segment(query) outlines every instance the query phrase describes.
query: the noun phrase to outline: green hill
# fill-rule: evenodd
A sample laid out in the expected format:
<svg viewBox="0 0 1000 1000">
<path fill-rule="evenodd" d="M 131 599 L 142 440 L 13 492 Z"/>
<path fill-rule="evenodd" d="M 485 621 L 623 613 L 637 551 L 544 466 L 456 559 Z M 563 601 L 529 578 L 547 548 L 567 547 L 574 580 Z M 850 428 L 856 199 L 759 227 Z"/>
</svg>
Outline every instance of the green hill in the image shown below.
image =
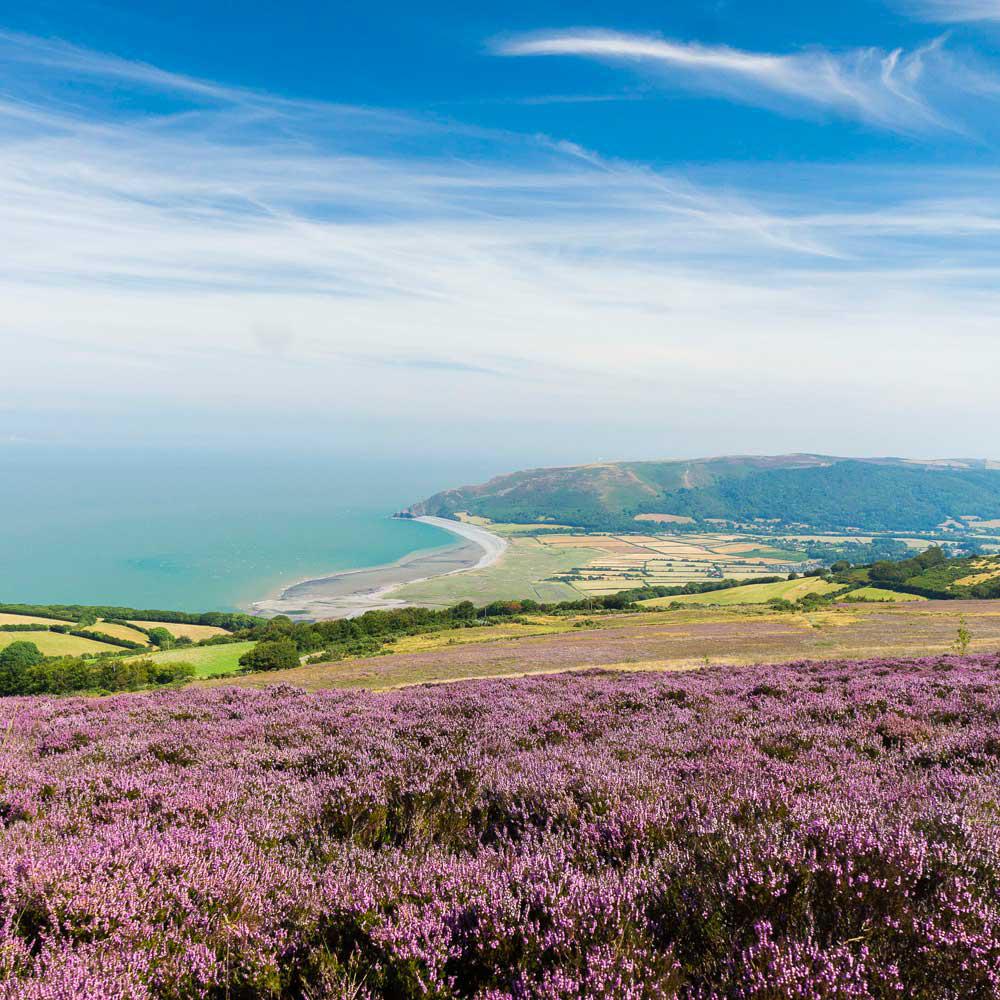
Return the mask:
<svg viewBox="0 0 1000 1000">
<path fill-rule="evenodd" d="M 853 459 L 814 455 L 793 455 L 770 457 L 742 456 L 679 461 L 629 462 L 530 470 L 497 477 L 484 484 L 445 491 L 413 506 L 409 513 L 451 516 L 464 511 L 496 521 L 528 523 L 556 522 L 600 530 L 635 528 L 635 517 L 645 514 L 675 515 L 699 523 L 715 519 L 738 523 L 768 521 L 830 529 L 852 527 L 868 531 L 930 530 L 950 520 L 970 516 L 986 519 L 1000 518 L 1000 464 L 981 460 L 918 462 L 893 458 Z"/>
<path fill-rule="evenodd" d="M 980 599 L 1000 599 L 1000 556 L 977 556 L 961 558 L 947 558 L 939 548 L 934 547 L 908 560 L 878 562 L 870 566 L 851 571 L 839 578 L 856 582 L 870 583 L 882 588 L 929 597 Z"/>
</svg>

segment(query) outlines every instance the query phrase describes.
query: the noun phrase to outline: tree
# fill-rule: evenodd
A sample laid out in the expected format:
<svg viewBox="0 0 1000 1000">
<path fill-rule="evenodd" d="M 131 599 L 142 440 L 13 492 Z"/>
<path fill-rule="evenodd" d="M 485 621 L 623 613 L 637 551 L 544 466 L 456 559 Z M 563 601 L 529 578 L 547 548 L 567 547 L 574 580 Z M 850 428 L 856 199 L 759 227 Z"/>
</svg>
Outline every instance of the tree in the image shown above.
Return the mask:
<svg viewBox="0 0 1000 1000">
<path fill-rule="evenodd" d="M 470 600 L 465 600 L 449 608 L 449 613 L 452 618 L 458 620 L 471 620 L 475 618 L 476 614 L 476 610 L 474 605 Z"/>
<path fill-rule="evenodd" d="M 0 666 L 33 666 L 44 661 L 44 656 L 35 643 L 28 641 L 17 641 L 12 643 L 0 652 Z"/>
<path fill-rule="evenodd" d="M 966 655 L 972 640 L 972 635 L 967 625 L 967 622 L 963 615 L 958 626 L 954 648 L 962 656 Z"/>
<path fill-rule="evenodd" d="M 151 642 L 161 649 L 169 649 L 173 644 L 173 637 L 169 631 L 162 627 L 155 627 L 148 630 L 148 635 Z"/>
<path fill-rule="evenodd" d="M 45 658 L 36 645 L 29 641 L 15 641 L 0 651 L 0 695 L 6 695 L 26 693 L 27 675 L 31 668 L 43 662 Z"/>
<path fill-rule="evenodd" d="M 287 637 L 272 641 L 262 641 L 240 657 L 239 663 L 247 672 L 276 670 L 293 668 L 300 665 L 298 649 L 293 641 Z"/>
</svg>

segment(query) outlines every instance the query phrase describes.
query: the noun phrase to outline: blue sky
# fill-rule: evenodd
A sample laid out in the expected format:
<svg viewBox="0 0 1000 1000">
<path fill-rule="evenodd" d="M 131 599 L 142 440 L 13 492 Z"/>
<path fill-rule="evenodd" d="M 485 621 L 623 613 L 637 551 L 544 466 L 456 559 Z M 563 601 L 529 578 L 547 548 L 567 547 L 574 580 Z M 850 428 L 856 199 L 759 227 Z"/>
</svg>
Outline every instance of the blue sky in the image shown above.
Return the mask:
<svg viewBox="0 0 1000 1000">
<path fill-rule="evenodd" d="M 9 250 L 0 281 L 0 347 L 11 371 L 0 411 L 0 437 L 19 441 L 144 439 L 167 443 L 240 440 L 381 442 L 400 434 L 543 460 L 794 450 L 921 455 L 990 453 L 1000 405 L 988 373 L 998 371 L 1000 0 L 849 0 L 836 6 L 755 2 L 516 4 L 367 4 L 178 2 L 133 4 L 41 1 L 0 7 L 0 222 Z"/>
</svg>

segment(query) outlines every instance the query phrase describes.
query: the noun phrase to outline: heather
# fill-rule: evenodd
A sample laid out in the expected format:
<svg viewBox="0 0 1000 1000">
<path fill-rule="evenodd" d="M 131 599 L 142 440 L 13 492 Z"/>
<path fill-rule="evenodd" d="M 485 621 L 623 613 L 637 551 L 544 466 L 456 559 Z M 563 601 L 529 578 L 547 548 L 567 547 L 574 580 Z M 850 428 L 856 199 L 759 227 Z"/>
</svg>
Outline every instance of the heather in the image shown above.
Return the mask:
<svg viewBox="0 0 1000 1000">
<path fill-rule="evenodd" d="M 793 998 L 982 998 L 1000 996 L 1000 659 L 981 656 L 710 669 L 682 674 L 589 674 L 426 687 L 388 693 L 306 693 L 294 688 L 181 690 L 99 699 L 11 698 L 0 705 L 0 998 L 410 998 L 659 998 L 762 1000 Z"/>
</svg>

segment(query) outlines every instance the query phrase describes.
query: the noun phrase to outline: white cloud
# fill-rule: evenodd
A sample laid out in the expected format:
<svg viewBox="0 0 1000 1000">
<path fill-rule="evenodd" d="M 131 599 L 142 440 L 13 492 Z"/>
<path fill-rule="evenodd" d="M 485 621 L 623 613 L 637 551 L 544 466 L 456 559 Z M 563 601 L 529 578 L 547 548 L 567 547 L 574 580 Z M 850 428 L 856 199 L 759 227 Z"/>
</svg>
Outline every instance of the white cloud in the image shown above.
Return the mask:
<svg viewBox="0 0 1000 1000">
<path fill-rule="evenodd" d="M 759 53 L 666 40 L 655 37 L 608 32 L 553 32 L 497 42 L 495 52 L 508 56 L 550 56 L 571 55 L 636 64 L 648 72 L 669 73 L 672 78 L 749 103 L 821 108 L 896 131 L 909 132 L 958 127 L 934 103 L 941 91 L 961 90 L 969 69 L 946 52 L 942 38 L 910 52 L 867 48 L 838 53 L 816 48 L 790 54 Z"/>
<path fill-rule="evenodd" d="M 0 231 L 5 235 L 0 287 L 0 350 L 6 378 L 0 414 L 72 407 L 75 422 L 110 405 L 136 421 L 197 409 L 229 414 L 248 428 L 295 412 L 326 421 L 394 421 L 409 434 L 445 425 L 472 436 L 485 425 L 567 426 L 575 436 L 605 427 L 688 428 L 705 421 L 746 434 L 800 411 L 802 440 L 814 449 L 866 451 L 809 437 L 850 389 L 882 414 L 879 427 L 921 393 L 927 426 L 955 427 L 936 391 L 943 377 L 963 386 L 963 403 L 978 406 L 978 427 L 996 426 L 1000 407 L 981 373 L 1000 367 L 994 332 L 1000 315 L 997 176 L 949 172 L 916 176 L 897 169 L 848 183 L 850 170 L 812 178 L 798 168 L 786 171 L 782 195 L 693 183 L 689 178 L 604 159 L 573 144 L 498 134 L 367 109 L 328 107 L 219 88 L 199 89 L 143 67 L 133 75 L 172 99 L 170 112 L 121 111 L 114 99 L 133 74 L 117 62 L 79 52 L 63 67 L 46 48 L 7 39 L 4 57 L 45 72 L 9 77 L 0 113 Z M 99 91 L 85 104 L 65 102 L 62 85 L 86 66 Z M 723 448 L 720 438 L 679 448 L 680 452 Z M 909 422 L 905 433 L 925 433 L 924 424 Z"/>
<path fill-rule="evenodd" d="M 918 16 L 925 20 L 940 23 L 954 23 L 1000 21 L 1000 0 L 914 0 L 908 7 Z"/>
</svg>

